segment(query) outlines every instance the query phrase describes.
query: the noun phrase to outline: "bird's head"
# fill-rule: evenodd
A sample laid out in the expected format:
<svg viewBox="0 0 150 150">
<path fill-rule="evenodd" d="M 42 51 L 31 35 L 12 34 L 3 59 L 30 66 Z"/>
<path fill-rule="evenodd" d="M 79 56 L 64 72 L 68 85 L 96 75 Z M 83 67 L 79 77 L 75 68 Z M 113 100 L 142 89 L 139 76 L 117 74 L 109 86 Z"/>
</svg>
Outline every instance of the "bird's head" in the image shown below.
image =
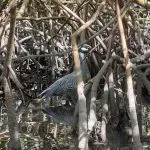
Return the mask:
<svg viewBox="0 0 150 150">
<path fill-rule="evenodd" d="M 87 44 L 84 44 L 79 47 L 79 52 L 84 53 L 88 53 L 91 48 L 91 46 Z"/>
</svg>

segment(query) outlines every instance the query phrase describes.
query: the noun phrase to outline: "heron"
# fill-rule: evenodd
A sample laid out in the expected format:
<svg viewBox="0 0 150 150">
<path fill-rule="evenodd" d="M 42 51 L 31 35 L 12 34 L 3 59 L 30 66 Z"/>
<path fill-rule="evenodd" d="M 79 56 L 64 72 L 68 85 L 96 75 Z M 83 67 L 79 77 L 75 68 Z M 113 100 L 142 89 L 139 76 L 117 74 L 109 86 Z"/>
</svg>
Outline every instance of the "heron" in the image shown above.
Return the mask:
<svg viewBox="0 0 150 150">
<path fill-rule="evenodd" d="M 73 101 L 76 101 L 73 103 L 76 103 L 77 91 L 77 86 L 76 71 L 73 71 L 73 72 L 62 77 L 56 81 L 52 84 L 40 94 L 41 98 L 47 101 L 50 97 L 55 96 L 65 96 L 70 98 L 72 102 Z M 86 82 L 91 78 L 88 66 L 85 59 L 85 53 L 89 52 L 89 50 L 91 47 L 91 46 L 87 44 L 83 44 L 83 45 L 79 47 L 79 54 L 81 66 L 81 70 L 84 82 Z"/>
</svg>

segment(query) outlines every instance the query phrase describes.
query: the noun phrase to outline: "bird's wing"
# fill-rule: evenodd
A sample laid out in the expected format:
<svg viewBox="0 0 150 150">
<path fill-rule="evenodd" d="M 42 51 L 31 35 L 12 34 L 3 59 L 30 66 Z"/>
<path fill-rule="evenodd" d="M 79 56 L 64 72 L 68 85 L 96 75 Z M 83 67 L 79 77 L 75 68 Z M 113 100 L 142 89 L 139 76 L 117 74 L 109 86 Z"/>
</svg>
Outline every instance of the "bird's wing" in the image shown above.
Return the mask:
<svg viewBox="0 0 150 150">
<path fill-rule="evenodd" d="M 73 89 L 75 88 L 76 90 L 76 76 L 75 72 L 72 73 L 67 75 L 61 78 L 56 81 L 45 90 L 39 95 L 42 96 L 42 99 L 47 99 L 48 97 L 55 96 L 61 96 L 68 92 L 67 90 Z"/>
</svg>

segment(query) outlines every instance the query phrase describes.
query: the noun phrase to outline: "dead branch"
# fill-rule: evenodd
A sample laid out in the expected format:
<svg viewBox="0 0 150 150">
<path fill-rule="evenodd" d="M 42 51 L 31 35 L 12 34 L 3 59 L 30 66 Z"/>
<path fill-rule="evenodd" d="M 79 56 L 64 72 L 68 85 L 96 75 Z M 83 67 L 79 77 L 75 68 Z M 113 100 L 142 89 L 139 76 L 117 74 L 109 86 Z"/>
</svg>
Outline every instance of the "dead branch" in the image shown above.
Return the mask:
<svg viewBox="0 0 150 150">
<path fill-rule="evenodd" d="M 10 10 L 11 16 L 10 25 L 9 40 L 8 38 L 7 53 L 5 63 L 2 75 L 3 83 L 5 94 L 5 99 L 7 107 L 8 124 L 9 128 L 10 140 L 10 149 L 19 149 L 21 148 L 19 135 L 18 131 L 18 127 L 16 117 L 14 102 L 12 98 L 11 84 L 10 83 L 9 78 L 9 74 L 10 70 L 9 69 L 11 66 L 12 58 L 14 47 L 14 42 L 15 26 L 16 10 L 17 2 L 18 1 L 14 0 L 10 3 L 12 3 L 12 6 Z"/>
<path fill-rule="evenodd" d="M 72 38 L 73 54 L 74 55 L 75 67 L 77 75 L 77 82 L 78 84 L 77 89 L 78 93 L 79 109 L 79 148 L 82 149 L 88 149 L 88 143 L 87 126 L 87 116 L 86 103 L 86 99 L 84 95 L 84 83 L 82 78 L 80 65 L 79 56 L 78 52 L 77 41 L 76 39 L 79 34 L 84 30 L 90 26 L 96 19 L 96 18 L 99 14 L 99 12 L 102 6 L 104 6 L 104 2 L 100 4 L 99 5 L 95 13 L 89 21 L 88 21 L 76 31 L 73 33 Z"/>
<path fill-rule="evenodd" d="M 119 4 L 118 5 L 118 0 L 116 0 L 116 6 L 118 21 L 119 28 L 121 39 L 122 45 L 122 49 L 125 61 L 126 74 L 127 86 L 127 95 L 129 103 L 129 108 L 131 120 L 132 130 L 133 138 L 133 142 L 135 149 L 142 150 L 142 145 L 140 139 L 139 129 L 138 125 L 136 109 L 135 102 L 135 96 L 133 86 L 133 84 L 131 72 L 131 65 L 126 42 L 124 30 L 121 18 Z"/>
</svg>

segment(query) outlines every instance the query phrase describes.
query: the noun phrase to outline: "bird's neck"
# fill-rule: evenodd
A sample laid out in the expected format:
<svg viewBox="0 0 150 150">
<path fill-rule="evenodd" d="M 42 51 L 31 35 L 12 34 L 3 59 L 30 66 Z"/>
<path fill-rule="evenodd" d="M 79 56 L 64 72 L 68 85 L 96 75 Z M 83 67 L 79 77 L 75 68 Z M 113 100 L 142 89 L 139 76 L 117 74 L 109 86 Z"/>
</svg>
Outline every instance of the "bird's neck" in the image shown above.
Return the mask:
<svg viewBox="0 0 150 150">
<path fill-rule="evenodd" d="M 86 59 L 84 54 L 80 52 L 79 55 L 80 56 L 81 68 L 83 79 L 86 83 L 90 78 L 91 78 L 88 66 L 86 60 Z"/>
</svg>

